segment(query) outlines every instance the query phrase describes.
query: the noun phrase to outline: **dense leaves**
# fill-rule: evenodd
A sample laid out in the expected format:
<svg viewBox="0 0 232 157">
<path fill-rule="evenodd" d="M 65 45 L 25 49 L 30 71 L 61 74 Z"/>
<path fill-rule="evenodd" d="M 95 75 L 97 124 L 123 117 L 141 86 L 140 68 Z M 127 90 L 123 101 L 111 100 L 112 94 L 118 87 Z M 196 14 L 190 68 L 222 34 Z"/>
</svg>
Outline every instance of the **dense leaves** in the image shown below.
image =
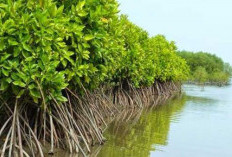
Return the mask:
<svg viewBox="0 0 232 157">
<path fill-rule="evenodd" d="M 218 83 L 228 83 L 231 75 L 232 73 L 232 68 L 229 63 L 224 63 L 222 59 L 213 54 L 203 52 L 199 52 L 195 53 L 186 51 L 180 51 L 182 52 L 178 52 L 178 55 L 185 59 L 190 67 L 190 72 L 191 74 L 189 79 L 201 83 L 209 82 Z"/>
<path fill-rule="evenodd" d="M 0 0 L 0 89 L 2 94 L 8 95 L 12 95 L 12 91 L 19 99 L 22 95 L 29 95 L 37 103 L 44 104 L 53 98 L 61 102 L 66 100 L 62 92 L 67 87 L 71 88 L 80 92 L 85 88 L 90 90 L 98 88 L 102 84 L 118 85 L 128 81 L 136 87 L 148 86 L 152 85 L 156 81 L 179 81 L 185 79 L 188 71 L 185 61 L 176 55 L 176 47 L 174 43 L 166 40 L 164 36 L 160 35 L 150 38 L 147 32 L 130 22 L 127 17 L 118 15 L 118 3 L 114 0 L 87 0 L 57 1 L 47 0 Z"/>
<path fill-rule="evenodd" d="M 171 42 L 167 41 L 164 36 L 160 35 L 150 38 L 147 32 L 142 29 L 129 21 L 126 16 L 122 15 L 119 20 L 121 33 L 121 40 L 123 40 L 124 51 L 120 57 L 122 59 L 119 68 L 119 72 L 115 76 L 116 80 L 121 80 L 118 82 L 123 83 L 126 81 L 132 82 L 135 87 L 148 86 L 152 85 L 156 81 L 169 81 L 171 80 L 176 81 L 185 80 L 189 70 L 184 60 L 176 55 L 176 47 L 173 41 Z"/>
</svg>

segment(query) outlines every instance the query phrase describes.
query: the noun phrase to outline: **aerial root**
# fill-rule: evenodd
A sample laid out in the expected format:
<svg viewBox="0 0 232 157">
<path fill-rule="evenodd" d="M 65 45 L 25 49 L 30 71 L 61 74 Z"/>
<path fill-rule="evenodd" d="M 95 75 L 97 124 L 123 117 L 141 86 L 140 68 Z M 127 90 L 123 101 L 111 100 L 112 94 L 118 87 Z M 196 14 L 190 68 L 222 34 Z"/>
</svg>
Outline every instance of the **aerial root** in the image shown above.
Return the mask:
<svg viewBox="0 0 232 157">
<path fill-rule="evenodd" d="M 68 100 L 67 102 L 61 104 L 57 102 L 55 98 L 51 96 L 53 101 L 47 104 L 43 103 L 46 107 L 43 109 L 37 106 L 37 104 L 29 103 L 22 98 L 14 101 L 1 99 L 5 113 L 4 122 L 1 126 L 0 133 L 0 139 L 4 138 L 4 142 L 0 148 L 1 157 L 7 156 L 11 157 L 16 156 L 23 157 L 34 156 L 44 156 L 44 151 L 52 155 L 55 148 L 68 149 L 72 153 L 80 153 L 84 156 L 91 152 L 90 146 L 97 144 L 103 144 L 106 140 L 103 136 L 103 131 L 107 128 L 107 124 L 114 119 L 120 116 L 123 121 L 128 121 L 132 119 L 136 121 L 144 108 L 153 108 L 172 95 L 172 93 L 180 91 L 180 85 L 172 82 L 164 83 L 156 82 L 153 86 L 137 89 L 128 83 L 126 90 L 121 86 L 115 87 L 115 89 L 108 89 L 104 87 L 91 92 L 84 89 L 84 95 L 79 95 L 78 93 L 67 88 L 65 91 L 65 95 Z M 48 150 L 46 150 L 47 144 L 50 145 Z"/>
<path fill-rule="evenodd" d="M 34 155 L 39 153 L 41 157 L 43 157 L 42 147 L 41 146 L 37 138 L 34 134 L 29 125 L 29 124 L 21 114 L 22 110 L 22 108 L 18 103 L 18 99 L 16 99 L 15 104 L 13 109 L 11 109 L 9 105 L 5 102 L 4 101 L 5 106 L 12 115 L 8 119 L 1 128 L 0 135 L 4 132 L 7 132 L 3 146 L 1 148 L 1 157 L 2 157 L 6 156 L 7 152 L 9 157 L 16 156 L 22 157 L 24 156 L 28 157 L 30 156 L 27 149 L 26 151 L 24 148 L 28 147 L 29 150 L 31 154 L 35 154 Z M 25 144 L 24 145 L 24 141 L 28 141 L 31 140 L 34 144 L 39 152 L 38 153 L 33 150 L 29 145 Z M 24 133 L 28 132 L 32 135 L 31 139 L 27 139 L 29 135 Z"/>
</svg>

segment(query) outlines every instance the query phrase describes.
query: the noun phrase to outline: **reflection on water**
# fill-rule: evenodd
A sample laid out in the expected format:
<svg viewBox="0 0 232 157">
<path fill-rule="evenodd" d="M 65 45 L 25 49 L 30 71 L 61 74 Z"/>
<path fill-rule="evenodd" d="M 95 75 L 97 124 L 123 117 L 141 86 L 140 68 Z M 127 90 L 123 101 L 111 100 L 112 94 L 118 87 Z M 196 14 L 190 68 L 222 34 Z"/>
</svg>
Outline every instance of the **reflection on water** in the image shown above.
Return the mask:
<svg viewBox="0 0 232 157">
<path fill-rule="evenodd" d="M 225 87 L 221 88 L 217 87 L 205 87 L 202 91 L 202 88 L 192 85 L 185 85 L 182 89 L 186 92 L 181 97 L 177 97 L 169 101 L 165 104 L 156 107 L 152 110 L 144 111 L 132 111 L 128 110 L 121 113 L 116 120 L 112 122 L 105 134 L 105 137 L 109 140 L 102 146 L 96 146 L 93 150 L 91 157 L 174 157 L 216 157 L 220 156 L 227 157 L 232 157 L 232 99 L 231 94 L 232 90 L 232 86 Z M 75 157 L 72 155 L 65 155 L 61 153 L 56 153 L 57 157 Z"/>
<path fill-rule="evenodd" d="M 151 111 L 145 111 L 136 115 L 141 115 L 139 119 L 136 117 L 128 121 L 122 120 L 119 119 L 112 123 L 105 135 L 109 141 L 99 150 L 98 157 L 147 157 L 149 156 L 156 157 L 216 157 L 220 156 L 227 157 L 232 157 L 232 99 L 230 95 L 232 91 L 232 87 L 225 87 L 221 88 L 217 87 L 205 87 L 202 91 L 202 88 L 192 85 L 185 85 L 184 87 L 185 94 L 181 97 L 176 98 L 170 101 L 166 104 L 158 107 Z"/>
<path fill-rule="evenodd" d="M 107 157 L 111 156 L 115 157 L 128 156 L 138 157 L 149 156 L 150 152 L 159 149 L 159 148 L 155 146 L 164 145 L 168 145 L 168 135 L 170 127 L 170 123 L 177 120 L 179 114 L 183 108 L 186 101 L 186 96 L 178 98 L 164 105 L 156 107 L 153 111 L 144 111 L 139 119 L 135 120 L 133 119 L 130 121 L 123 121 L 119 120 L 112 123 L 109 128 L 105 135 L 109 140 L 104 146 L 99 153 L 98 156 L 103 157 Z"/>
</svg>

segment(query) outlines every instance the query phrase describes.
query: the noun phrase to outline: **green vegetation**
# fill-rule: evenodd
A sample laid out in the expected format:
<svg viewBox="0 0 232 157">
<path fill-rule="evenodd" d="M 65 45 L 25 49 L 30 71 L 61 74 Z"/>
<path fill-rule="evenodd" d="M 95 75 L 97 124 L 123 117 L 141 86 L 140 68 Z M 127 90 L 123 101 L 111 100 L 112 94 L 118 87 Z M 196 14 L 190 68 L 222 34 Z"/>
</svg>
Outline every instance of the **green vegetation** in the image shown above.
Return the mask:
<svg viewBox="0 0 232 157">
<path fill-rule="evenodd" d="M 208 74 L 205 68 L 200 66 L 198 67 L 197 68 L 194 72 L 193 75 L 194 80 L 202 84 L 206 82 L 208 78 Z"/>
<path fill-rule="evenodd" d="M 117 4 L 114 0 L 101 2 L 96 0 L 86 1 L 72 1 L 72 5 L 64 3 L 65 4 L 56 3 L 52 1 L 28 1 L 22 0 L 14 1 L 10 1 L 1 0 L 0 11 L 1 15 L 0 28 L 0 43 L 1 63 L 0 80 L 2 93 L 14 93 L 19 98 L 23 95 L 29 95 L 36 103 L 44 96 L 44 103 L 49 102 L 53 97 L 62 102 L 67 100 L 62 94 L 62 90 L 68 87 L 81 89 L 83 85 L 87 89 L 91 89 L 98 88 L 100 84 L 108 82 L 116 84 L 128 79 L 135 87 L 148 86 L 153 84 L 155 80 L 165 81 L 170 80 L 178 81 L 185 79 L 186 69 L 185 62 L 176 55 L 176 48 L 173 42 L 169 42 L 161 35 L 149 39 L 147 32 L 128 21 L 125 16 L 117 17 Z"/>
<path fill-rule="evenodd" d="M 212 84 L 217 84 L 219 85 L 228 84 L 231 76 L 232 74 L 232 68 L 229 63 L 224 63 L 223 60 L 215 55 L 209 53 L 199 52 L 195 53 L 186 51 L 180 51 L 182 52 L 178 52 L 178 55 L 185 59 L 187 63 L 190 67 L 190 74 L 189 81 L 193 81 L 197 82 L 201 84 L 208 82 Z"/>
<path fill-rule="evenodd" d="M 102 105 L 107 102 L 100 101 L 99 95 L 93 97 L 94 90 L 101 89 L 106 86 L 112 89 L 118 86 L 129 84 L 134 88 L 140 88 L 154 86 L 156 82 L 177 82 L 187 78 L 188 70 L 185 60 L 177 56 L 175 43 L 166 40 L 164 36 L 160 35 L 150 38 L 148 33 L 129 21 L 126 16 L 118 16 L 118 3 L 114 0 L 29 0 L 0 0 L 0 98 L 1 102 L 0 111 L 2 118 L 1 127 L 6 139 L 1 149 L 3 155 L 7 149 L 10 155 L 19 151 L 21 157 L 24 153 L 22 143 L 26 144 L 31 154 L 35 154 L 36 149 L 42 157 L 43 154 L 39 140 L 51 143 L 51 154 L 54 147 L 62 143 L 62 148 L 69 148 L 70 152 L 79 151 L 85 154 L 79 143 L 79 136 L 89 151 L 90 138 L 103 142 L 102 133 L 100 129 L 104 112 L 108 108 Z M 66 140 L 64 145 L 62 138 Z M 99 105 L 97 108 L 92 105 Z"/>
</svg>

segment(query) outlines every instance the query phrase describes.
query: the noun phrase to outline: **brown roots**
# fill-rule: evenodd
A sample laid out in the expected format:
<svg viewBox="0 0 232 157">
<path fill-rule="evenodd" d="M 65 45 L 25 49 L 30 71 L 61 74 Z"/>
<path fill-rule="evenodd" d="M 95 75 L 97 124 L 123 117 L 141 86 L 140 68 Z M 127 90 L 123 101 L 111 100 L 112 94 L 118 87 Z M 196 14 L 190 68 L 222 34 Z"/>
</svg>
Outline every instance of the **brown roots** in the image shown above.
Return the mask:
<svg viewBox="0 0 232 157">
<path fill-rule="evenodd" d="M 66 103 L 59 104 L 54 97 L 52 103 L 46 104 L 46 109 L 42 109 L 24 98 L 11 100 L 5 100 L 1 98 L 2 107 L 1 110 L 4 111 L 4 119 L 3 123 L 0 123 L 0 138 L 3 142 L 0 141 L 0 149 L 1 157 L 8 156 L 21 156 L 19 157 L 39 156 L 43 157 L 45 151 L 52 155 L 54 152 L 54 148 L 68 149 L 72 153 L 80 153 L 86 156 L 91 150 L 90 146 L 97 144 L 102 144 L 106 141 L 103 135 L 104 129 L 106 129 L 109 122 L 124 109 L 128 109 L 132 113 L 130 114 L 121 115 L 123 120 L 128 120 L 132 118 L 138 119 L 141 109 L 156 106 L 160 101 L 160 96 L 164 99 L 166 99 L 175 93 L 180 91 L 180 84 L 176 84 L 172 82 L 164 83 L 157 82 L 151 87 L 136 89 L 129 84 L 127 89 L 125 89 L 121 86 L 114 89 L 110 89 L 102 88 L 92 92 L 86 91 L 82 97 L 75 92 L 68 89 L 65 90 L 65 94 L 68 100 Z"/>
</svg>

